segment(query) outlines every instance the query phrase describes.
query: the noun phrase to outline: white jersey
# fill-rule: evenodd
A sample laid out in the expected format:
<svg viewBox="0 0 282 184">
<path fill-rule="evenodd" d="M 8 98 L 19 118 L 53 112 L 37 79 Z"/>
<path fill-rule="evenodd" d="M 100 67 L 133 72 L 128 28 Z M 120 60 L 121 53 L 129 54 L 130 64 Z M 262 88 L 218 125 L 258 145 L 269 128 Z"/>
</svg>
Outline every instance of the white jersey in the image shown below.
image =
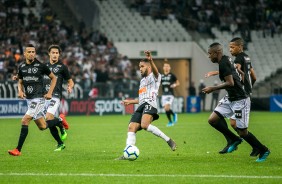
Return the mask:
<svg viewBox="0 0 282 184">
<path fill-rule="evenodd" d="M 157 98 L 160 85 L 161 79 L 161 75 L 159 72 L 158 77 L 159 78 L 155 78 L 154 74 L 152 73 L 151 72 L 148 76 L 141 79 L 139 89 L 139 105 L 140 105 L 146 102 L 153 106 L 155 108 L 157 108 Z"/>
</svg>

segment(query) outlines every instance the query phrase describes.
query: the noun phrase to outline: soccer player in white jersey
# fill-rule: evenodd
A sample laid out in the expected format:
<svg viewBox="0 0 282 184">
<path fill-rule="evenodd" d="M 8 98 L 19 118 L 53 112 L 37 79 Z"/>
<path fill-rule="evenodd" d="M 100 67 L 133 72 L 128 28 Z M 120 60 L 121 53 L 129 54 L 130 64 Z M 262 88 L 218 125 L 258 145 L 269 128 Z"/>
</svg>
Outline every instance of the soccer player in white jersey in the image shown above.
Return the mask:
<svg viewBox="0 0 282 184">
<path fill-rule="evenodd" d="M 136 135 L 137 131 L 144 129 L 145 130 L 152 133 L 157 136 L 163 139 L 167 142 L 170 147 L 172 151 L 175 151 L 177 146 L 175 142 L 158 128 L 156 126 L 152 125 L 152 121 L 157 120 L 159 117 L 157 110 L 157 100 L 158 92 L 161 80 L 161 75 L 158 70 L 152 59 L 150 51 L 145 51 L 146 56 L 148 60 L 141 60 L 139 64 L 139 68 L 142 76 L 143 77 L 140 82 L 139 91 L 139 100 L 123 100 L 122 103 L 124 105 L 135 104 L 139 104 L 139 106 L 132 116 L 128 128 L 127 138 L 126 141 L 126 145 L 136 145 Z M 124 160 L 124 156 L 117 158 L 117 160 Z"/>
</svg>

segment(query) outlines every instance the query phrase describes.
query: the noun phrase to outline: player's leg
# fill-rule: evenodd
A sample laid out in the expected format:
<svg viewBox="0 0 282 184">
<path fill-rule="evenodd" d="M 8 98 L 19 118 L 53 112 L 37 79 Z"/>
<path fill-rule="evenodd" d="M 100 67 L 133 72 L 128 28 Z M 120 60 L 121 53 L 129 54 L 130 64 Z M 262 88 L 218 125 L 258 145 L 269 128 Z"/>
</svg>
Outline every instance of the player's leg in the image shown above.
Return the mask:
<svg viewBox="0 0 282 184">
<path fill-rule="evenodd" d="M 55 116 L 59 114 L 58 111 L 59 113 L 60 99 L 58 98 L 53 98 L 47 102 L 49 103 L 47 105 L 45 102 L 45 108 L 47 108 L 46 120 L 50 120 L 54 119 Z M 57 124 L 56 126 L 59 127 L 61 134 L 61 140 L 64 141 L 67 137 L 67 133 L 63 126 L 63 120 L 62 118 L 58 118 L 62 123 Z M 51 132 L 51 129 L 50 130 Z"/>
<path fill-rule="evenodd" d="M 45 100 L 42 98 L 38 98 L 34 99 L 28 99 L 27 101 L 28 109 L 26 113 L 22 119 L 21 122 L 22 125 L 18 143 L 17 148 L 13 149 L 15 150 L 10 150 L 8 151 L 10 155 L 17 156 L 18 156 L 21 154 L 21 150 L 26 138 L 28 134 L 28 126 L 30 122 L 32 119 L 43 118 L 43 113 Z M 45 128 L 46 125 L 42 125 L 42 128 Z"/>
<path fill-rule="evenodd" d="M 167 142 L 170 147 L 172 151 L 175 151 L 177 147 L 175 142 L 169 137 L 164 133 L 157 127 L 151 124 L 151 123 L 153 120 L 153 116 L 150 114 L 143 114 L 141 122 L 141 128 L 146 130 L 146 131 L 150 132 L 155 135 L 161 138 Z"/>
<path fill-rule="evenodd" d="M 265 161 L 269 154 L 270 154 L 270 150 L 257 139 L 252 133 L 247 130 L 248 128 L 249 122 L 250 102 L 249 98 L 242 100 L 239 103 L 235 104 L 234 108 L 239 110 L 233 110 L 235 111 L 236 123 L 238 132 L 240 136 L 241 137 L 248 142 L 251 146 L 259 149 L 259 158 L 255 161 L 260 162 Z"/>
<path fill-rule="evenodd" d="M 56 126 L 51 127 L 49 128 L 50 132 L 53 137 L 57 142 L 57 149 L 55 150 L 59 151 L 65 148 L 64 142 L 63 141 L 59 135 L 58 128 L 57 130 Z M 54 114 L 47 112 L 46 115 L 46 120 L 50 120 L 54 119 Z M 57 150 L 58 149 L 60 150 Z"/>
<path fill-rule="evenodd" d="M 243 139 L 247 142 L 249 143 L 247 144 L 251 145 L 252 149 L 251 154 L 250 152 L 250 156 L 251 156 L 255 157 L 259 155 L 260 152 L 259 149 L 253 146 L 252 146 L 250 142 L 248 142 L 249 140 L 250 139 Z M 238 129 L 236 125 L 236 120 L 231 118 L 230 120 L 230 124 L 235 131 L 239 134 Z M 248 131 L 249 134 L 253 134 L 252 133 Z"/>
<path fill-rule="evenodd" d="M 8 150 L 8 153 L 11 155 L 16 156 L 20 156 L 21 154 L 21 150 L 26 138 L 28 134 L 28 126 L 30 122 L 32 119 L 32 117 L 26 114 L 25 114 L 21 121 L 21 125 L 22 124 L 19 138 L 17 147 L 16 148 L 12 150 Z"/>
<path fill-rule="evenodd" d="M 134 113 L 131 118 L 130 122 L 128 126 L 127 136 L 126 141 L 126 148 L 129 145 L 135 145 L 136 143 L 136 132 L 139 130 L 141 130 L 141 122 L 142 112 L 140 106 Z M 125 160 L 125 158 L 126 157 L 122 156 L 115 159 L 116 160 Z"/>
<path fill-rule="evenodd" d="M 232 145 L 236 146 L 235 147 L 235 149 L 229 152 L 231 152 L 235 150 L 237 146 L 237 145 L 241 143 L 243 141 L 230 130 L 229 129 L 226 122 L 224 118 L 218 111 L 214 111 L 210 116 L 208 120 L 209 124 L 214 128 L 220 132 L 222 133 L 225 138 L 227 142 L 227 145 L 220 151 L 218 152 L 221 154 L 228 153 L 228 148 Z"/>
</svg>

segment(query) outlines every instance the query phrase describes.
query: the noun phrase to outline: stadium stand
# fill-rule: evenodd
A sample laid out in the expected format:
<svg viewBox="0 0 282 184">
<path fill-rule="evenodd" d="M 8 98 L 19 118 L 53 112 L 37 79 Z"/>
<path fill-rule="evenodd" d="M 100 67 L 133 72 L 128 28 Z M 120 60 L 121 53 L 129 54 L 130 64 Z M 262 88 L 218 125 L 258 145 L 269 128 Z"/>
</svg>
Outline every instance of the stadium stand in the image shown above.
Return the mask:
<svg viewBox="0 0 282 184">
<path fill-rule="evenodd" d="M 112 40 L 115 42 L 132 42 L 136 41 L 143 42 L 156 42 L 179 41 L 192 41 L 191 37 L 184 27 L 179 23 L 177 19 L 163 19 L 165 20 L 158 19 L 154 20 L 151 16 L 143 16 L 140 12 L 134 11 L 130 11 L 122 0 L 111 1 L 109 0 L 105 0 L 101 1 L 96 1 L 101 13 L 100 15 L 101 21 L 100 30 L 106 34 L 110 40 Z"/>
<path fill-rule="evenodd" d="M 132 66 L 128 72 L 121 69 L 123 57 L 113 43 L 120 42 L 175 42 L 196 41 L 206 51 L 207 46 L 216 40 L 225 46 L 225 54 L 229 53 L 227 45 L 229 40 L 235 36 L 243 37 L 247 42 L 247 52 L 253 59 L 253 64 L 257 72 L 259 85 L 254 86 L 262 86 L 266 83 L 276 83 L 282 80 L 276 77 L 280 74 L 282 66 L 280 47 L 282 39 L 281 34 L 281 1 L 240 1 L 240 5 L 236 0 L 224 1 L 194 0 L 190 1 L 180 0 L 175 1 L 161 0 L 152 1 L 134 0 L 129 1 L 125 0 L 91 0 L 98 6 L 93 15 L 99 19 L 91 22 L 91 18 L 82 20 L 83 15 L 73 15 L 80 22 L 77 29 L 76 23 L 65 18 L 72 17 L 68 14 L 58 16 L 58 11 L 70 8 L 70 12 L 79 14 L 81 10 L 73 5 L 74 0 L 67 1 L 62 0 L 58 3 L 54 3 L 57 7 L 52 4 L 53 0 L 27 0 L 11 1 L 5 0 L 0 2 L 0 44 L 5 46 L 0 48 L 0 81 L 9 81 L 17 66 L 22 59 L 22 46 L 28 41 L 38 46 L 38 59 L 44 61 L 48 60 L 46 53 L 49 44 L 57 43 L 62 46 L 64 53 L 62 57 L 63 62 L 67 64 L 73 72 L 73 77 L 76 83 L 81 83 L 85 89 L 91 88 L 95 85 L 102 89 L 109 86 L 111 90 L 108 94 L 101 92 L 102 95 L 111 96 L 119 94 L 124 87 L 113 85 L 110 81 L 127 84 L 135 85 L 134 80 L 128 84 L 127 79 L 137 79 L 136 71 Z M 99 74 L 107 73 L 108 78 L 101 80 Z M 191 36 L 194 31 L 199 32 L 198 37 Z M 119 80 L 125 76 L 125 81 Z"/>
</svg>

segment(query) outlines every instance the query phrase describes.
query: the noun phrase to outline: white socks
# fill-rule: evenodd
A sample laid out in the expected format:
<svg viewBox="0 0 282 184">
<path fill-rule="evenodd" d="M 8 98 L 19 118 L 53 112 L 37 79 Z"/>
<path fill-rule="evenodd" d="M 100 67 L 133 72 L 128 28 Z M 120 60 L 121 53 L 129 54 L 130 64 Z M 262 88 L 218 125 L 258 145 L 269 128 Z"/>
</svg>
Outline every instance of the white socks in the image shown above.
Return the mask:
<svg viewBox="0 0 282 184">
<path fill-rule="evenodd" d="M 134 132 L 128 132 L 127 135 L 126 145 L 135 145 L 136 143 L 136 133 Z"/>
<path fill-rule="evenodd" d="M 169 141 L 170 138 L 166 135 L 159 129 L 155 126 L 150 124 L 147 129 L 147 131 L 152 133 L 157 136 L 163 138 L 166 142 Z"/>
</svg>

